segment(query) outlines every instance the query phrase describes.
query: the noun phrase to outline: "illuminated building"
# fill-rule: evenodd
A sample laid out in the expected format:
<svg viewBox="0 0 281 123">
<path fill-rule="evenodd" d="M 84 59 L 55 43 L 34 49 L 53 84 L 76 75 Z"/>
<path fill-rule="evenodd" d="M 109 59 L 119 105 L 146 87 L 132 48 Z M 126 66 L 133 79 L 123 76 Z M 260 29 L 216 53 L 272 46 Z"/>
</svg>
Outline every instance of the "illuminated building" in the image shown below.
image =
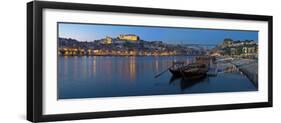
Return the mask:
<svg viewBox="0 0 281 123">
<path fill-rule="evenodd" d="M 122 34 L 118 36 L 118 39 L 121 40 L 132 41 L 136 41 L 140 39 L 139 36 L 132 34 L 126 34 L 124 35 Z"/>
<path fill-rule="evenodd" d="M 108 36 L 104 39 L 103 39 L 102 43 L 105 44 L 112 44 L 113 42 L 111 37 Z"/>
</svg>

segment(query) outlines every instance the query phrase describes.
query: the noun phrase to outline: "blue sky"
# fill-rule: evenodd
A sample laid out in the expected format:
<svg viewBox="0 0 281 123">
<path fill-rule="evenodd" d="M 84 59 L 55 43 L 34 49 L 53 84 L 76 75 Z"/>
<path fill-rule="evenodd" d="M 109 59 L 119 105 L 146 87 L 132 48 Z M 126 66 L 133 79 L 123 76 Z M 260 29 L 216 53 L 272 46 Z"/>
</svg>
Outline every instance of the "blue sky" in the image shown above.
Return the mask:
<svg viewBox="0 0 281 123">
<path fill-rule="evenodd" d="M 161 27 L 157 27 L 135 26 L 113 25 L 82 24 L 66 23 L 59 23 L 59 37 L 70 38 L 76 39 L 80 41 L 91 41 L 104 38 L 104 37 L 108 36 L 112 37 L 116 37 L 121 34 L 135 34 L 139 36 L 142 40 L 153 41 L 161 41 L 172 44 L 173 43 L 179 44 L 182 43 L 186 44 L 190 43 L 195 44 L 217 44 L 222 42 L 224 38 L 230 38 L 234 40 L 253 40 L 258 41 L 258 31 L 252 31 L 230 30 L 224 30 L 204 29 L 184 28 L 180 28 L 172 27 L 174 28 Z"/>
</svg>

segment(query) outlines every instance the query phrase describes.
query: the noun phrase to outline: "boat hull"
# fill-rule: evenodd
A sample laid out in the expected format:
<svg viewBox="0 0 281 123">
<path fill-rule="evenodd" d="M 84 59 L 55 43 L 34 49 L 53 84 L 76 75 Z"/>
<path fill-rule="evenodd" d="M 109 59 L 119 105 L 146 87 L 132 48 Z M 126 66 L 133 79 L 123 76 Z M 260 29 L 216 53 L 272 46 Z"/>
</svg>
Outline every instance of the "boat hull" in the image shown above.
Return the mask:
<svg viewBox="0 0 281 123">
<path fill-rule="evenodd" d="M 193 64 L 190 68 L 185 70 L 181 71 L 181 73 L 183 77 L 183 78 L 188 79 L 200 79 L 206 77 L 208 70 L 207 66 L 204 64 Z"/>
<path fill-rule="evenodd" d="M 181 74 L 180 70 L 176 70 L 170 69 L 169 70 L 173 75 L 174 76 L 178 77 L 183 75 Z"/>
<path fill-rule="evenodd" d="M 205 77 L 206 77 L 207 74 L 205 73 L 200 73 L 186 72 L 182 72 L 182 75 L 184 79 L 193 79 L 191 80 L 197 79 L 201 79 Z"/>
<path fill-rule="evenodd" d="M 173 67 L 169 68 L 169 71 L 174 75 L 172 76 L 179 77 L 183 77 L 185 79 L 197 79 L 204 78 L 207 74 L 208 68 L 206 64 L 194 63 L 192 64 L 186 65 L 182 67 Z"/>
</svg>

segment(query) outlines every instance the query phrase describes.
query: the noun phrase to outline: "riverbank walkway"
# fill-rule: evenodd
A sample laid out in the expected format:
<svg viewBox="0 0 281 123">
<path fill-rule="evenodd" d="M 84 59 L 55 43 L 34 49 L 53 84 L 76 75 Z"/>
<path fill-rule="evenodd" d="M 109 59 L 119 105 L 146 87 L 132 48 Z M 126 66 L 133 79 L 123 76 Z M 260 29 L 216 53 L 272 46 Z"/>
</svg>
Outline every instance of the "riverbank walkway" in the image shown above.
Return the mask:
<svg viewBox="0 0 281 123">
<path fill-rule="evenodd" d="M 234 65 L 245 75 L 254 83 L 254 85 L 258 87 L 258 60 L 250 59 L 235 59 L 230 62 Z"/>
</svg>

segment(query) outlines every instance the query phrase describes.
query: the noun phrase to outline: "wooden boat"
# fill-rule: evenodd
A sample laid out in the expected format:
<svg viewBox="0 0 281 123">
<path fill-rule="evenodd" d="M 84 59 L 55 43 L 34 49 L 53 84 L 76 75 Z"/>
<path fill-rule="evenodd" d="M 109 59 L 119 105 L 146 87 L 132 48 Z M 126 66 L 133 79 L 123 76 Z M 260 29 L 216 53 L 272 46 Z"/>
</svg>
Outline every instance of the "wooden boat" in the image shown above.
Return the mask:
<svg viewBox="0 0 281 123">
<path fill-rule="evenodd" d="M 180 71 L 178 67 L 178 69 L 176 68 L 169 68 L 169 70 L 173 75 L 174 76 L 181 76 L 181 72 Z"/>
<path fill-rule="evenodd" d="M 173 66 L 169 68 L 169 70 L 173 75 L 173 76 L 177 77 L 182 76 L 181 72 L 182 70 L 187 68 L 188 65 L 184 64 L 184 62 L 176 62 L 172 64 L 174 65 Z"/>
<path fill-rule="evenodd" d="M 208 71 L 208 68 L 206 64 L 198 63 L 194 63 L 190 64 L 187 64 L 189 65 L 183 64 L 174 64 L 173 66 L 169 68 L 169 70 L 173 75 L 175 77 L 182 77 L 190 79 L 195 79 L 204 77 Z"/>
<path fill-rule="evenodd" d="M 195 59 L 198 60 L 210 60 L 212 58 L 209 56 L 196 56 Z"/>
<path fill-rule="evenodd" d="M 208 72 L 208 68 L 207 65 L 203 64 L 195 63 L 191 64 L 189 64 L 187 69 L 181 70 L 181 73 L 184 79 L 199 79 L 205 77 L 207 72 Z"/>
</svg>

